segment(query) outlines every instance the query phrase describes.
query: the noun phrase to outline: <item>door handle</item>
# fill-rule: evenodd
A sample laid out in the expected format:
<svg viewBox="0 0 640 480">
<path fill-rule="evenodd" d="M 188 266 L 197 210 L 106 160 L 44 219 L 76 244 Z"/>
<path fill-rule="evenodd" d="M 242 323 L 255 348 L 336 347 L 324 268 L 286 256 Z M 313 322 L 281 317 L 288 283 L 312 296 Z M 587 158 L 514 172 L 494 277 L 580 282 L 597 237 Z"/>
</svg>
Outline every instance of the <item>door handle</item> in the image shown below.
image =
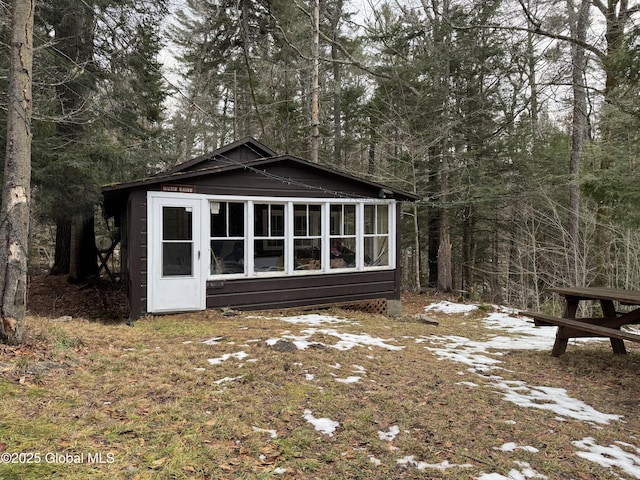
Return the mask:
<svg viewBox="0 0 640 480">
<path fill-rule="evenodd" d="M 199 252 L 198 250 L 198 260 L 200 260 L 201 254 L 200 250 Z"/>
</svg>

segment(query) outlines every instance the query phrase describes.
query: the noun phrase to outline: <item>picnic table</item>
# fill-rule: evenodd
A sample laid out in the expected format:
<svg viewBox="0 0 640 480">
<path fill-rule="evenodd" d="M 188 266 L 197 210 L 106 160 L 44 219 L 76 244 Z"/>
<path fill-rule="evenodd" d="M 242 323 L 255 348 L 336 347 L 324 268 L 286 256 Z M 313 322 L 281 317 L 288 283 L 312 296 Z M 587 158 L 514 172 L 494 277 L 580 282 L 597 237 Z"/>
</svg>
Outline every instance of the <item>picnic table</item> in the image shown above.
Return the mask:
<svg viewBox="0 0 640 480">
<path fill-rule="evenodd" d="M 634 291 L 610 288 L 588 287 L 575 287 L 571 288 L 553 288 L 545 290 L 559 295 L 565 298 L 565 309 L 562 318 L 535 312 L 520 312 L 524 315 L 534 319 L 534 324 L 538 326 L 556 326 L 557 330 L 555 342 L 551 354 L 556 357 L 561 355 L 565 352 L 569 339 L 583 337 L 609 337 L 614 354 L 626 354 L 624 340 L 640 342 L 640 335 L 621 330 L 622 326 L 640 323 L 640 291 Z M 576 318 L 580 301 L 599 301 L 603 316 L 587 318 Z M 616 303 L 621 306 L 631 306 L 630 311 L 616 311 Z"/>
</svg>

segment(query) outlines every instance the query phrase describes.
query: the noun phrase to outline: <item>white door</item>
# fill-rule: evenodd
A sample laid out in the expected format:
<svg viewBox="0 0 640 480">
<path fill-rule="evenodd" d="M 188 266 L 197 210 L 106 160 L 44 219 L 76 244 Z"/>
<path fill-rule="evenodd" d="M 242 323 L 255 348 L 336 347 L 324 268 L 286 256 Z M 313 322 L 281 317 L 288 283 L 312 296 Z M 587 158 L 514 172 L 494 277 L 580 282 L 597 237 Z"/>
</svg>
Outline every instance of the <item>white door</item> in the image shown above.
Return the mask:
<svg viewBox="0 0 640 480">
<path fill-rule="evenodd" d="M 202 201 L 199 197 L 156 192 L 148 192 L 148 199 L 148 307 L 148 312 L 172 312 L 202 310 L 206 308 L 206 280 L 204 276 L 207 261 L 202 248 Z"/>
</svg>

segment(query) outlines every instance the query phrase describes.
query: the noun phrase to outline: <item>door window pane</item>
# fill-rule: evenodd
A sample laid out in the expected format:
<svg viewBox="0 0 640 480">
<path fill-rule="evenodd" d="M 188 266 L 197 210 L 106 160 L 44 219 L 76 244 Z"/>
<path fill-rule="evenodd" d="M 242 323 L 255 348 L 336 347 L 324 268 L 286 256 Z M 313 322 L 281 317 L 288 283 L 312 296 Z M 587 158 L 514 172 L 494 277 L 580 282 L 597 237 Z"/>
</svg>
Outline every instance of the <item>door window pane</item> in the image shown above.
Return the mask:
<svg viewBox="0 0 640 480">
<path fill-rule="evenodd" d="M 188 276 L 192 275 L 192 244 L 184 242 L 164 242 L 162 256 L 163 261 L 162 266 L 162 276 Z"/>
<path fill-rule="evenodd" d="M 162 276 L 189 276 L 193 274 L 193 252 L 192 209 L 188 207 L 172 207 L 164 206 L 162 209 Z"/>
<path fill-rule="evenodd" d="M 163 207 L 162 213 L 163 217 L 163 240 L 192 240 L 192 209 L 185 207 Z"/>
</svg>

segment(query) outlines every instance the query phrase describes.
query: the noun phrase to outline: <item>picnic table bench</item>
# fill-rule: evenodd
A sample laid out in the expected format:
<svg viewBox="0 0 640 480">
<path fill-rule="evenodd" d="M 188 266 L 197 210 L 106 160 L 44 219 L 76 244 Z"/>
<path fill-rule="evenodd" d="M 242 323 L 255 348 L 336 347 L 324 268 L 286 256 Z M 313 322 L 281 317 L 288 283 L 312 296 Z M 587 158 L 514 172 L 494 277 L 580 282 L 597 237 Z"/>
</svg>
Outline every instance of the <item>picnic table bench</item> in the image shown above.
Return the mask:
<svg viewBox="0 0 640 480">
<path fill-rule="evenodd" d="M 557 294 L 565 298 L 565 310 L 562 318 L 535 312 L 522 312 L 520 314 L 533 318 L 535 326 L 554 326 L 558 328 L 551 355 L 560 356 L 565 352 L 569 339 L 583 337 L 609 337 L 614 354 L 626 354 L 624 340 L 640 342 L 640 334 L 620 330 L 622 326 L 640 323 L 640 292 L 619 289 L 591 287 L 554 288 L 546 290 Z M 580 301 L 599 301 L 603 316 L 588 318 L 576 318 Z M 629 312 L 617 312 L 616 307 L 616 301 L 619 305 L 634 306 Z"/>
</svg>

